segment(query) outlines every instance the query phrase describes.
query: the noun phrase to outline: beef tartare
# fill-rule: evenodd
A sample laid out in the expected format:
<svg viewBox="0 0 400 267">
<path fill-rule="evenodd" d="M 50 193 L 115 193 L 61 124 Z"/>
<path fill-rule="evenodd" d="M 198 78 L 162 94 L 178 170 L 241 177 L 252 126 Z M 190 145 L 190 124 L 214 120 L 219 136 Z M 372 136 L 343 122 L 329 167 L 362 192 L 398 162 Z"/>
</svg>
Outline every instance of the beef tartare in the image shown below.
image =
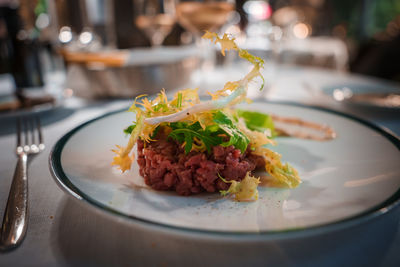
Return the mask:
<svg viewBox="0 0 400 267">
<path fill-rule="evenodd" d="M 257 187 L 261 179 L 253 176 L 256 169 L 267 171 L 275 183 L 290 188 L 296 187 L 300 182 L 297 171 L 288 164 L 282 164 L 280 155 L 269 148 L 270 145 L 275 145 L 273 120 L 269 115 L 254 111 L 235 109 L 235 105 L 244 101 L 251 101 L 246 98 L 248 84 L 256 78 L 262 77 L 260 71 L 263 67 L 263 60 L 238 47 L 232 38 L 225 34 L 222 38 L 213 33 L 207 32 L 203 37 L 220 44 L 222 55 L 227 50 L 236 50 L 241 58 L 248 60 L 253 66 L 252 70 L 240 80 L 226 83 L 224 88 L 213 93 L 209 101 L 201 101 L 196 89 L 187 89 L 177 92 L 170 101 L 163 90 L 154 99 L 150 100 L 144 96 L 137 97 L 129 110 L 136 114 L 136 120 L 124 130 L 129 136 L 128 144 L 124 147 L 117 146 L 116 153 L 112 165 L 117 165 L 123 172 L 130 169 L 135 156 L 131 152 L 135 144 L 137 145 L 137 159 L 140 175 L 144 177 L 145 183 L 155 190 L 166 190 L 175 191 L 181 195 L 189 195 L 204 192 L 219 192 L 224 195 L 233 195 L 237 201 L 249 201 L 258 199 Z"/>
<path fill-rule="evenodd" d="M 229 189 L 229 184 L 220 179 L 219 175 L 229 180 L 241 181 L 248 173 L 265 166 L 264 160 L 261 156 L 253 155 L 248 148 L 242 155 L 241 151 L 233 146 L 224 147 L 220 145 L 212 147 L 212 153 L 200 152 L 193 151 L 187 154 L 181 146 L 175 141 L 163 139 L 146 143 L 142 140 L 138 140 L 137 145 L 139 171 L 141 176 L 143 176 L 146 184 L 156 190 L 173 190 L 182 195 L 190 195 L 206 191 L 209 192 L 217 192 Z"/>
</svg>

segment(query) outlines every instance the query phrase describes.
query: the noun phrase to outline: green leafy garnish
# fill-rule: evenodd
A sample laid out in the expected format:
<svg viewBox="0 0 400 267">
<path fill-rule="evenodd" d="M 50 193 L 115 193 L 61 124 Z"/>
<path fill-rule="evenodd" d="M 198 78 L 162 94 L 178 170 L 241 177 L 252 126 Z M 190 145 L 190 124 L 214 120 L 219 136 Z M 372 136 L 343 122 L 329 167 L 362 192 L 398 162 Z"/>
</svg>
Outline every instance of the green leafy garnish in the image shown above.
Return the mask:
<svg viewBox="0 0 400 267">
<path fill-rule="evenodd" d="M 175 123 L 170 123 L 169 125 L 173 130 L 168 137 L 173 139 L 181 143 L 185 143 L 185 154 L 189 153 L 192 149 L 194 138 L 195 137 L 202 141 L 206 148 L 209 154 L 211 152 L 211 147 L 222 143 L 222 138 L 218 134 L 218 128 L 216 132 L 214 127 L 209 128 L 207 127 L 204 131 L 199 122 L 197 122 L 191 125 L 187 123 L 183 122 L 177 122 Z"/>
<path fill-rule="evenodd" d="M 243 154 L 245 150 L 246 150 L 249 143 L 249 139 L 234 125 L 232 121 L 226 114 L 221 111 L 217 111 L 214 115 L 213 117 L 213 121 L 229 136 L 229 140 L 225 142 L 220 144 L 221 145 L 227 147 L 231 145 L 235 146 L 235 148 L 240 149 Z"/>
<path fill-rule="evenodd" d="M 134 123 L 123 130 L 125 134 L 126 134 L 130 135 L 135 128 L 136 127 L 136 123 Z M 160 126 L 157 126 L 150 137 L 151 139 L 155 138 L 155 137 L 157 134 L 160 128 Z"/>
<path fill-rule="evenodd" d="M 182 94 L 183 93 L 179 92 L 177 98 L 177 105 L 176 103 L 177 108 L 181 108 L 182 106 Z"/>
<path fill-rule="evenodd" d="M 276 135 L 273 121 L 271 117 L 267 114 L 262 113 L 254 111 L 250 111 L 238 109 L 236 111 L 237 116 L 244 119 L 245 124 L 248 129 L 261 132 L 270 131 L 271 135 L 270 137 L 275 137 Z"/>
<path fill-rule="evenodd" d="M 227 147 L 232 145 L 243 153 L 245 152 L 249 143 L 249 139 L 235 126 L 233 122 L 226 114 L 221 111 L 218 111 L 213 114 L 213 121 L 215 124 L 210 125 L 203 129 L 199 122 L 190 125 L 184 122 L 178 122 L 168 124 L 172 128 L 172 132 L 168 136 L 180 143 L 185 143 L 185 154 L 189 153 L 192 149 L 194 140 L 195 137 L 203 143 L 209 154 L 211 151 L 211 147 L 219 145 Z"/>
<path fill-rule="evenodd" d="M 133 124 L 129 126 L 122 131 L 126 134 L 129 134 L 130 135 L 135 128 L 136 126 L 136 124 Z"/>
<path fill-rule="evenodd" d="M 163 112 L 167 112 L 168 110 L 169 109 L 167 104 L 163 103 L 158 103 L 160 104 L 155 105 L 153 109 L 156 112 L 162 111 Z"/>
</svg>

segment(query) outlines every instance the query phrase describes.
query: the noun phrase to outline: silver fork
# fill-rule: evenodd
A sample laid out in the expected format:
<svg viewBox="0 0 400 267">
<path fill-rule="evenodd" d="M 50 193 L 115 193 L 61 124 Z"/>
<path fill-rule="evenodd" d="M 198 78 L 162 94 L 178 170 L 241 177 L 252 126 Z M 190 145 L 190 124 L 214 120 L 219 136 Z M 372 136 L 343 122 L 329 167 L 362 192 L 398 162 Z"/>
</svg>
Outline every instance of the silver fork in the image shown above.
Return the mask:
<svg viewBox="0 0 400 267">
<path fill-rule="evenodd" d="M 1 230 L 0 245 L 0 249 L 10 249 L 18 246 L 24 238 L 27 230 L 28 220 L 28 191 L 27 168 L 28 160 L 33 156 L 43 151 L 45 147 L 42 134 L 40 121 L 38 117 L 29 117 L 25 118 L 17 118 L 17 143 L 16 152 L 18 159 L 6 207 Z"/>
</svg>

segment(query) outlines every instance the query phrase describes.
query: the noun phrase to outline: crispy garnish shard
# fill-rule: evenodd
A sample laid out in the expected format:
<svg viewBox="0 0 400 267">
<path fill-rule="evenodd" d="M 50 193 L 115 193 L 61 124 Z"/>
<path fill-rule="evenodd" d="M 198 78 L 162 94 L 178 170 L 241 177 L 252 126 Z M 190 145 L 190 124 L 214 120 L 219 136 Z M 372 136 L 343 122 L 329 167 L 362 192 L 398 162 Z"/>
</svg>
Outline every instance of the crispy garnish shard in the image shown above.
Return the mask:
<svg viewBox="0 0 400 267">
<path fill-rule="evenodd" d="M 123 172 L 127 171 L 125 170 L 130 170 L 131 166 L 132 163 L 134 159 L 134 155 L 125 154 L 124 156 L 123 152 L 124 148 L 121 147 L 117 145 L 116 147 L 119 149 L 113 149 L 112 151 L 117 154 L 113 158 L 113 162 L 110 164 L 113 166 L 118 166 L 118 170 L 119 169 Z"/>
</svg>

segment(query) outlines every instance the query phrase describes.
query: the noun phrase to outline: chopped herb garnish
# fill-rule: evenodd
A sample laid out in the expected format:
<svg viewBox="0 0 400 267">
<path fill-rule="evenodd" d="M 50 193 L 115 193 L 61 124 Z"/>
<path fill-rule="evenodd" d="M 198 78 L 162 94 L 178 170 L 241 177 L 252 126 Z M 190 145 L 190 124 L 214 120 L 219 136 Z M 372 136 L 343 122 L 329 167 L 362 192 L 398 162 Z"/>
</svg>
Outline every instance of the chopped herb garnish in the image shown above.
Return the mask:
<svg viewBox="0 0 400 267">
<path fill-rule="evenodd" d="M 177 106 L 176 104 L 177 108 L 181 108 L 182 106 L 182 94 L 183 93 L 179 92 L 177 98 Z"/>
</svg>

